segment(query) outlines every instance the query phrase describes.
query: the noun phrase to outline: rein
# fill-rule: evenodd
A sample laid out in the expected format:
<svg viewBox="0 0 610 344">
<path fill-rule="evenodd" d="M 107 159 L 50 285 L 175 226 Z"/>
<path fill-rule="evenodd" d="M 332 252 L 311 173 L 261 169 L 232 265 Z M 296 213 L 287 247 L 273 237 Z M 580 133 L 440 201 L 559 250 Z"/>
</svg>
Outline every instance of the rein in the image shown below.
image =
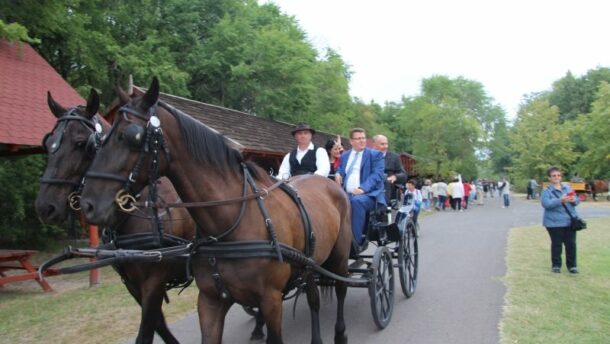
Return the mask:
<svg viewBox="0 0 610 344">
<path fill-rule="evenodd" d="M 263 188 L 252 194 L 245 195 L 245 196 L 205 202 L 177 202 L 173 203 L 155 202 L 147 202 L 149 201 L 133 203 L 137 207 L 162 208 L 191 208 L 210 207 L 221 206 L 239 202 L 252 200 L 258 198 L 263 200 L 267 198 L 270 192 L 279 187 L 285 181 L 280 180 L 268 188 Z"/>
</svg>

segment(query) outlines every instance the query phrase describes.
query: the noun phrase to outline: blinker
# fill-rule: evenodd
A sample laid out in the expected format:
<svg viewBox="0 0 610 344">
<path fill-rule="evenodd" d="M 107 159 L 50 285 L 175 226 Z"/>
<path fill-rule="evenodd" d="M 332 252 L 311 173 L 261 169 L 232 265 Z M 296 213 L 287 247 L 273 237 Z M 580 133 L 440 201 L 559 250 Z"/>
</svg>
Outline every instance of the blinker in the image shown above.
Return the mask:
<svg viewBox="0 0 610 344">
<path fill-rule="evenodd" d="M 124 128 L 123 132 L 123 136 L 126 140 L 130 148 L 140 149 L 142 145 L 145 132 L 143 127 L 134 123 L 131 123 Z"/>
</svg>

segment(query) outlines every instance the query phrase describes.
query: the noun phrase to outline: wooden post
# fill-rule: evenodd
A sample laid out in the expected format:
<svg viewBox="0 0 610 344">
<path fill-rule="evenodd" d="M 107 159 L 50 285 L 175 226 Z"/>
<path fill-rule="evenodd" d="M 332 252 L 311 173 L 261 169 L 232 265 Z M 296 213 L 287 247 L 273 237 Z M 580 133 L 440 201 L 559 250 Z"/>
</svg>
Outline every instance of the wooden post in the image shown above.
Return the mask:
<svg viewBox="0 0 610 344">
<path fill-rule="evenodd" d="M 80 221 L 81 227 L 88 228 L 89 234 L 89 243 L 90 247 L 94 248 L 99 246 L 99 241 L 98 230 L 97 226 L 87 224 L 84 217 L 84 215 L 81 211 Z M 90 282 L 90 287 L 99 284 L 99 280 L 100 274 L 99 269 L 90 270 L 90 274 L 89 278 Z M 95 263 L 95 258 L 91 258 L 90 261 Z"/>
<path fill-rule="evenodd" d="M 99 241 L 98 230 L 97 226 L 92 225 L 88 225 L 89 231 L 89 235 L 90 247 L 98 247 L 99 245 Z M 94 270 L 90 270 L 90 287 L 91 287 L 100 283 L 99 282 L 100 273 L 99 269 L 92 269 Z M 91 258 L 91 262 L 95 262 L 95 258 Z"/>
</svg>

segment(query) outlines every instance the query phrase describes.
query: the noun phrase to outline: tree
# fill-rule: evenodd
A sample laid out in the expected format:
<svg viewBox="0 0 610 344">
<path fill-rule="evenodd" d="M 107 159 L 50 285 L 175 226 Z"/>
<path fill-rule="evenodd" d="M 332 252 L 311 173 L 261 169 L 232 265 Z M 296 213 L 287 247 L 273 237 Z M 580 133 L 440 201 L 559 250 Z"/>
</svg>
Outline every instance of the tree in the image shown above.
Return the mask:
<svg viewBox="0 0 610 344">
<path fill-rule="evenodd" d="M 510 170 L 517 182 L 523 182 L 532 177 L 543 179 L 548 168 L 553 165 L 562 167 L 569 170 L 572 162 L 576 159 L 569 131 L 560 125 L 559 110 L 557 106 L 550 105 L 549 101 L 544 97 L 532 100 L 520 108 L 516 122 L 509 134 L 510 140 L 510 147 L 513 154 L 512 160 L 513 164 Z"/>
<path fill-rule="evenodd" d="M 18 23 L 13 23 L 7 24 L 0 20 L 0 39 L 4 39 L 11 43 L 16 42 L 26 42 L 34 44 L 39 44 L 41 40 L 28 36 L 28 29 Z"/>
<path fill-rule="evenodd" d="M 610 85 L 606 82 L 601 82 L 596 96 L 596 100 L 592 103 L 592 112 L 586 116 L 579 117 L 577 129 L 582 135 L 586 149 L 579 158 L 578 171 L 581 176 L 586 176 L 606 179 L 610 178 L 610 142 L 607 138 L 610 131 Z"/>
<path fill-rule="evenodd" d="M 564 77 L 554 82 L 552 90 L 549 94 L 549 100 L 551 105 L 556 105 L 559 109 L 561 122 L 572 120 L 576 118 L 581 114 L 585 114 L 591 112 L 591 105 L 594 100 L 601 81 L 610 82 L 610 68 L 600 67 L 596 69 L 589 70 L 586 75 L 578 78 L 568 71 Z"/>
<path fill-rule="evenodd" d="M 34 203 L 39 187 L 39 179 L 44 168 L 44 157 L 39 155 L 32 156 L 0 159 L 0 190 L 2 190 L 2 202 L 0 202 L 0 247 L 39 248 L 44 248 L 51 238 L 55 239 L 65 234 L 64 230 L 56 226 L 45 226 L 40 223 L 34 209 Z"/>
</svg>

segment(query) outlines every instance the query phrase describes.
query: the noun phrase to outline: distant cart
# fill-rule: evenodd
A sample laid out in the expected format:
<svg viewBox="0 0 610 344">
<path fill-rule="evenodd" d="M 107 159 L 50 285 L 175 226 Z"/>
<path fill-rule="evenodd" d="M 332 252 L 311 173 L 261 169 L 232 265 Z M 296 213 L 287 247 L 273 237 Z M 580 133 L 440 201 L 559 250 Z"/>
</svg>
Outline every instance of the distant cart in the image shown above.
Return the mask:
<svg viewBox="0 0 610 344">
<path fill-rule="evenodd" d="M 572 190 L 576 192 L 578 196 L 581 201 L 586 201 L 591 195 L 591 190 L 589 185 L 585 182 L 563 182 L 564 184 L 568 184 Z M 546 189 L 549 185 L 549 183 L 548 182 L 543 182 L 542 189 L 542 190 Z"/>
</svg>

